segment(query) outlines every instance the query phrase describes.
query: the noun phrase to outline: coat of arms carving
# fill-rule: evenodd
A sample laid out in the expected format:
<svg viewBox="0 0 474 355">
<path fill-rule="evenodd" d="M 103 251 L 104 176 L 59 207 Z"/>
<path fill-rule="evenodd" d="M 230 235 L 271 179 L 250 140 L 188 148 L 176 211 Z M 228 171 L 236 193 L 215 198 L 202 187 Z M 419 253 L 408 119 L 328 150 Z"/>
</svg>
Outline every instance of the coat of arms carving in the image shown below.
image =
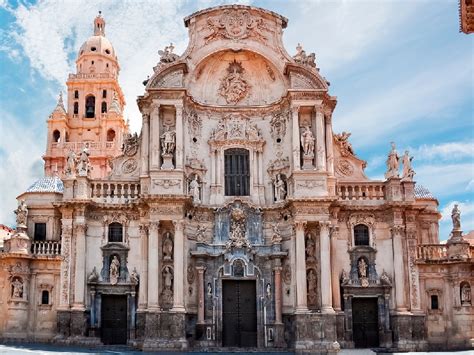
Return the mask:
<svg viewBox="0 0 474 355">
<path fill-rule="evenodd" d="M 243 75 L 244 71 L 242 64 L 234 59 L 234 61 L 230 63 L 227 69 L 227 75 L 221 80 L 221 84 L 219 88 L 219 94 L 226 99 L 227 104 L 236 104 L 244 98 L 246 97 L 250 89 L 250 85 L 245 79 Z"/>
</svg>

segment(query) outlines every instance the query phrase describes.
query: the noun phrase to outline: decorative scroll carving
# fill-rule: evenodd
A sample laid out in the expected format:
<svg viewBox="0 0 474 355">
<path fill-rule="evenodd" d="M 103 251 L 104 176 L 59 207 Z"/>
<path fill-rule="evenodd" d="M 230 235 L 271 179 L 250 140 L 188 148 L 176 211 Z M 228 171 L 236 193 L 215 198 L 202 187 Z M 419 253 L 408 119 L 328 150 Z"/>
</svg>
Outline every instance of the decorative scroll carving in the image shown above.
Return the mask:
<svg viewBox="0 0 474 355">
<path fill-rule="evenodd" d="M 241 63 L 235 60 L 229 63 L 226 76 L 221 79 L 221 84 L 218 93 L 223 97 L 224 97 L 227 103 L 235 105 L 240 101 L 247 96 L 251 86 L 244 77 L 244 70 Z"/>
<path fill-rule="evenodd" d="M 195 235 L 196 241 L 199 243 L 203 243 L 207 242 L 206 236 L 205 233 L 207 229 L 207 227 L 200 224 L 197 227 Z"/>
<path fill-rule="evenodd" d="M 127 159 L 122 165 L 122 172 L 125 174 L 130 174 L 134 172 L 138 167 L 138 163 L 136 159 L 130 158 L 131 159 Z"/>
<path fill-rule="evenodd" d="M 283 139 L 286 133 L 286 128 L 287 120 L 289 116 L 289 112 L 287 111 L 283 111 L 285 112 L 278 112 L 273 114 L 272 117 L 270 121 L 270 131 L 271 135 L 274 140 L 281 139 Z"/>
<path fill-rule="evenodd" d="M 129 133 L 125 135 L 124 136 L 122 148 L 122 151 L 125 156 L 129 156 L 129 157 L 133 156 L 137 153 L 139 145 L 139 139 L 137 133 L 133 134 Z"/>
<path fill-rule="evenodd" d="M 229 249 L 233 247 L 238 248 L 250 247 L 250 244 L 246 237 L 246 219 L 245 214 L 242 208 L 237 206 L 232 209 L 231 213 L 231 217 L 230 234 L 228 242 L 226 244 L 226 249 Z"/>
<path fill-rule="evenodd" d="M 251 38 L 263 43 L 268 39 L 261 32 L 268 29 L 267 28 L 262 18 L 258 18 L 252 15 L 246 10 L 231 9 L 223 11 L 222 15 L 216 18 L 209 18 L 207 21 L 207 28 L 210 33 L 204 37 L 206 44 L 218 39 L 240 40 L 242 39 Z"/>
<path fill-rule="evenodd" d="M 353 156 L 355 155 L 353 148 L 351 144 L 348 140 L 351 135 L 351 133 L 343 131 L 342 133 L 338 134 L 334 134 L 335 144 L 339 147 L 341 155 L 344 157 Z"/>
</svg>

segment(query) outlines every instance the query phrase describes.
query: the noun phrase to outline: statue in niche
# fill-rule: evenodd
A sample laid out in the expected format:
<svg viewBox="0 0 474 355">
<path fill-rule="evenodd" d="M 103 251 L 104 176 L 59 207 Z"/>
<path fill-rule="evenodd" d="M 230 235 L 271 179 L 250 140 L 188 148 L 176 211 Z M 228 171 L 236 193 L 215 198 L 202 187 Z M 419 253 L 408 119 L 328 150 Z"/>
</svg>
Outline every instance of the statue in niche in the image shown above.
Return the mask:
<svg viewBox="0 0 474 355">
<path fill-rule="evenodd" d="M 19 278 L 15 278 L 12 282 L 12 297 L 15 298 L 23 298 L 23 283 Z"/>
<path fill-rule="evenodd" d="M 130 274 L 130 282 L 135 285 L 137 285 L 139 282 L 139 276 L 137 271 L 135 267 L 134 269 Z"/>
<path fill-rule="evenodd" d="M 173 242 L 171 236 L 171 235 L 168 231 L 165 235 L 165 239 L 164 239 L 162 248 L 164 260 L 172 260 L 173 258 Z"/>
<path fill-rule="evenodd" d="M 109 275 L 110 283 L 111 285 L 115 285 L 117 284 L 120 273 L 120 262 L 116 255 L 114 255 L 111 262 L 109 270 Z"/>
<path fill-rule="evenodd" d="M 406 150 L 403 157 L 402 158 L 403 168 L 402 175 L 402 179 L 408 181 L 412 181 L 415 174 L 411 164 L 411 163 L 413 159 L 414 158 L 409 156 L 409 152 L 410 151 Z"/>
<path fill-rule="evenodd" d="M 272 244 L 279 244 L 282 242 L 282 238 L 280 233 L 279 224 L 278 222 L 274 222 L 272 225 L 272 240 L 271 238 Z"/>
<path fill-rule="evenodd" d="M 17 209 L 14 211 L 16 215 L 16 220 L 17 228 L 20 227 L 26 227 L 28 211 L 28 209 L 24 199 L 20 199 Z"/>
<path fill-rule="evenodd" d="M 285 183 L 281 176 L 281 174 L 277 174 L 275 180 L 274 186 L 275 202 L 280 202 L 284 200 L 286 196 L 286 192 L 287 194 Z"/>
<path fill-rule="evenodd" d="M 385 178 L 388 179 L 395 177 L 398 178 L 399 174 L 399 162 L 400 158 L 396 150 L 395 142 L 391 142 L 391 151 L 390 151 L 386 162 L 387 166 L 387 171 L 385 174 Z"/>
<path fill-rule="evenodd" d="M 317 298 L 317 292 L 316 294 L 317 286 L 317 278 L 316 273 L 314 269 L 310 269 L 307 274 L 307 281 L 308 303 L 312 305 L 316 304 Z"/>
<path fill-rule="evenodd" d="M 211 283 L 207 283 L 207 293 L 208 297 L 212 297 L 213 292 L 212 291 L 212 287 Z"/>
<path fill-rule="evenodd" d="M 172 155 L 174 152 L 175 148 L 175 144 L 176 132 L 168 127 L 167 127 L 166 131 L 161 135 L 162 143 L 162 155 L 169 154 L 167 155 Z"/>
<path fill-rule="evenodd" d="M 367 276 L 367 268 L 368 266 L 364 258 L 360 258 L 358 262 L 358 266 L 359 278 L 366 278 Z"/>
<path fill-rule="evenodd" d="M 452 210 L 451 219 L 452 217 L 453 230 L 460 230 L 461 228 L 461 214 L 457 204 L 455 204 Z"/>
<path fill-rule="evenodd" d="M 304 155 L 307 156 L 314 156 L 314 149 L 315 139 L 313 134 L 309 127 L 307 125 L 301 135 L 301 143 L 303 150 Z"/>
<path fill-rule="evenodd" d="M 267 283 L 266 288 L 266 297 L 269 299 L 271 299 L 272 295 L 271 288 L 271 284 L 269 283 Z"/>
<path fill-rule="evenodd" d="M 251 140 L 259 140 L 260 136 L 260 133 L 258 128 L 256 124 L 254 123 L 249 123 L 246 131 L 248 139 Z"/>
<path fill-rule="evenodd" d="M 99 278 L 99 275 L 95 266 L 91 272 L 88 276 L 88 282 L 90 283 L 94 283 L 98 282 Z"/>
<path fill-rule="evenodd" d="M 74 151 L 72 150 L 70 150 L 67 156 L 65 174 L 67 175 L 65 176 L 71 177 L 75 175 L 76 171 L 76 167 L 77 157 Z"/>
<path fill-rule="evenodd" d="M 169 266 L 165 266 L 162 273 L 163 283 L 163 290 L 162 295 L 163 303 L 168 305 L 172 305 L 173 303 L 173 269 Z"/>
<path fill-rule="evenodd" d="M 461 303 L 462 305 L 471 304 L 471 289 L 469 284 L 468 283 L 464 283 L 461 288 Z"/>
<path fill-rule="evenodd" d="M 199 183 L 197 174 L 195 174 L 193 180 L 192 179 L 189 185 L 189 194 L 191 194 L 193 198 L 193 202 L 195 203 L 199 203 L 201 202 L 200 197 L 200 185 Z"/>
<path fill-rule="evenodd" d="M 160 63 L 165 63 L 165 64 L 174 62 L 175 61 L 180 57 L 177 54 L 173 53 L 174 48 L 175 48 L 171 42 L 170 45 L 165 47 L 164 50 L 159 50 L 158 53 L 160 56 Z"/>
<path fill-rule="evenodd" d="M 348 283 L 350 279 L 348 273 L 343 269 L 341 273 L 341 278 L 340 276 L 341 284 L 343 284 L 343 285 Z"/>
<path fill-rule="evenodd" d="M 309 236 L 306 241 L 306 248 L 305 248 L 307 260 L 314 260 L 315 258 L 315 243 L 311 237 Z"/>
<path fill-rule="evenodd" d="M 87 176 L 91 169 L 91 167 L 89 157 L 90 154 L 88 149 L 87 146 L 83 148 L 79 157 L 77 166 L 78 174 L 81 176 Z"/>
</svg>

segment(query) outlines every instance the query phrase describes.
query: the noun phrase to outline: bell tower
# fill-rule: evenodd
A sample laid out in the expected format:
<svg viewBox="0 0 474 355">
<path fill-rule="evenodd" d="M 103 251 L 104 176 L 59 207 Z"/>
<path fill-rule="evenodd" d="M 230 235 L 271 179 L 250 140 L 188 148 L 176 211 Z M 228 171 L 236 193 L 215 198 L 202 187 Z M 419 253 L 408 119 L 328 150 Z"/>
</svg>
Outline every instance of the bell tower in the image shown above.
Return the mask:
<svg viewBox="0 0 474 355">
<path fill-rule="evenodd" d="M 84 147 L 89 150 L 92 167 L 91 178 L 101 178 L 106 176 L 108 172 L 108 159 L 120 155 L 123 135 L 128 132 L 128 126 L 123 118 L 124 96 L 118 82 L 118 76 L 120 68 L 115 51 L 111 43 L 105 36 L 105 21 L 100 12 L 98 16 L 94 19 L 93 36 L 87 39 L 80 48 L 76 62 L 76 73 L 69 74 L 67 82 L 67 106 L 65 107 L 61 94 L 57 106 L 47 120 L 48 128 L 47 148 L 44 157 L 46 175 L 63 174 L 67 155 L 71 150 L 78 154 Z"/>
</svg>

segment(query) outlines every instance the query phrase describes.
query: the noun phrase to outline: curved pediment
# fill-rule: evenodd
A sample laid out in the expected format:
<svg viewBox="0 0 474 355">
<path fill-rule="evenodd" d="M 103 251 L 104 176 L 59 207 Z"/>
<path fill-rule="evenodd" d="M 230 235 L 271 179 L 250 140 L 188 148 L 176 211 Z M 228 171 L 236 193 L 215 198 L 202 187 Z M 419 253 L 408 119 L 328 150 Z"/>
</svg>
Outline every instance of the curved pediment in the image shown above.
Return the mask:
<svg viewBox="0 0 474 355">
<path fill-rule="evenodd" d="M 161 68 L 158 66 L 155 73 L 149 81 L 147 85 L 147 89 L 170 88 L 182 88 L 184 84 L 184 76 L 187 72 L 187 67 L 185 63 L 177 63 L 170 66 L 161 65 Z"/>
<path fill-rule="evenodd" d="M 224 50 L 210 55 L 202 60 L 193 71 L 193 75 L 189 78 L 188 91 L 197 103 L 224 106 L 243 106 L 266 105 L 279 101 L 286 91 L 285 79 L 271 62 L 259 54 L 246 50 L 236 52 L 229 50 Z"/>
<path fill-rule="evenodd" d="M 328 83 L 317 71 L 317 69 L 308 69 L 308 68 L 298 64 L 288 64 L 285 68 L 285 74 L 289 75 L 290 83 L 290 89 L 303 90 L 321 90 L 328 91 Z"/>
</svg>

